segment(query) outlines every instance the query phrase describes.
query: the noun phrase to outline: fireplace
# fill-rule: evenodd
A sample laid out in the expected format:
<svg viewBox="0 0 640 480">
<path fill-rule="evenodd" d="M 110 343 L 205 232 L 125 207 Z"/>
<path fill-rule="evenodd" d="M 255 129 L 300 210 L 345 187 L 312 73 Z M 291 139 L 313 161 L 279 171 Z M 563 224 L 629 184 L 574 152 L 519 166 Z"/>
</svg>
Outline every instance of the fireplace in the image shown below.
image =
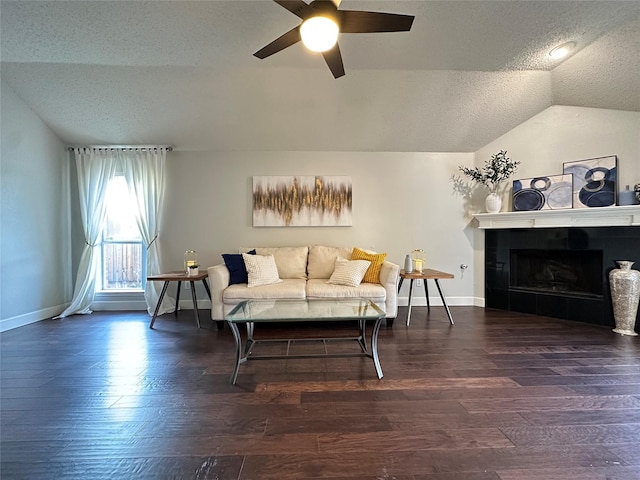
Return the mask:
<svg viewBox="0 0 640 480">
<path fill-rule="evenodd" d="M 614 326 L 608 276 L 618 260 L 629 260 L 638 262 L 634 268 L 640 268 L 640 228 L 633 226 L 618 226 L 614 227 L 584 227 L 486 229 L 485 234 L 485 307 L 554 317 L 610 326 Z"/>
<path fill-rule="evenodd" d="M 538 292 L 553 294 L 582 296 L 596 298 L 603 296 L 602 271 L 602 250 L 552 250 L 530 249 L 512 249 L 510 253 L 510 280 L 509 285 L 511 290 Z"/>
</svg>

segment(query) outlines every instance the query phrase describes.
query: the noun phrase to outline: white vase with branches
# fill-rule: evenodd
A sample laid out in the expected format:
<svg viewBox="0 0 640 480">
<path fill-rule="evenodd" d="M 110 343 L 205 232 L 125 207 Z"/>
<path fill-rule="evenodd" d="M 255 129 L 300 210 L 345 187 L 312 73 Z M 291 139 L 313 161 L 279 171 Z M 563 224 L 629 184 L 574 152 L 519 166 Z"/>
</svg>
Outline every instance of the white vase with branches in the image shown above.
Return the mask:
<svg viewBox="0 0 640 480">
<path fill-rule="evenodd" d="M 496 213 L 500 211 L 502 203 L 502 199 L 499 193 L 499 190 L 504 181 L 508 180 L 515 172 L 520 162 L 509 158 L 506 150 L 502 150 L 496 154 L 491 156 L 490 160 L 486 161 L 484 165 L 481 169 L 477 167 L 471 168 L 460 166 L 459 170 L 475 182 L 487 188 L 489 193 L 485 200 L 485 207 L 488 213 Z"/>
</svg>

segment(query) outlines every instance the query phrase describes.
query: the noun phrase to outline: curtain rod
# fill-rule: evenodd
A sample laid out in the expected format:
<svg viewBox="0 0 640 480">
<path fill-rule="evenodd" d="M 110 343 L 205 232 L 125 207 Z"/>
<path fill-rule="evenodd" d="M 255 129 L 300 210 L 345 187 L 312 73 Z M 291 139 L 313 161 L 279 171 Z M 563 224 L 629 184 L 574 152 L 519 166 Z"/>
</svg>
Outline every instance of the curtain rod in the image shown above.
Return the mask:
<svg viewBox="0 0 640 480">
<path fill-rule="evenodd" d="M 147 150 L 159 148 L 166 148 L 166 150 L 170 152 L 174 150 L 172 146 L 102 146 L 98 147 L 90 146 L 78 146 L 76 147 L 72 146 L 68 146 L 67 149 L 68 151 L 72 151 L 76 148 L 91 148 L 99 150 Z"/>
</svg>

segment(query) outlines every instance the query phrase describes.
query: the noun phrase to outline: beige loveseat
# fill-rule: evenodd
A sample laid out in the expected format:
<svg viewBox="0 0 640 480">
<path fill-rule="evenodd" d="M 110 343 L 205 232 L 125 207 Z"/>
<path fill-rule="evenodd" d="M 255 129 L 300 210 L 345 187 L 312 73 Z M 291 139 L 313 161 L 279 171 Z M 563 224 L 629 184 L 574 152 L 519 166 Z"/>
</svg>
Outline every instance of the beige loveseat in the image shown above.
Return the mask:
<svg viewBox="0 0 640 480">
<path fill-rule="evenodd" d="M 355 287 L 328 283 L 336 264 L 336 258 L 340 257 L 349 260 L 354 249 L 314 245 L 297 247 L 271 247 L 255 248 L 255 254 L 265 256 L 273 255 L 280 280 L 276 283 L 251 287 L 246 283 L 230 284 L 231 274 L 226 264 L 222 263 L 208 268 L 208 274 L 212 301 L 211 317 L 220 326 L 225 317 L 239 302 L 250 299 L 316 299 L 339 298 L 365 298 L 370 299 L 386 312 L 387 326 L 391 326 L 397 315 L 398 306 L 397 299 L 397 289 L 399 278 L 399 266 L 391 262 L 385 260 L 380 268 L 379 283 L 361 283 Z M 245 252 L 253 249 L 246 248 L 240 251 Z"/>
</svg>

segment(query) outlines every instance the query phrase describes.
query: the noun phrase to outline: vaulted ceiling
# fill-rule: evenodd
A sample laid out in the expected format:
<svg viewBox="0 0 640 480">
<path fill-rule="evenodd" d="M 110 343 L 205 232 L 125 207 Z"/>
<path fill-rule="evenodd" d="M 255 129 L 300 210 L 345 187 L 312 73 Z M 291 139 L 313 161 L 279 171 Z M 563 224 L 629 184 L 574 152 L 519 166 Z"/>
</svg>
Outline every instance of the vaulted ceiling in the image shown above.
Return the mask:
<svg viewBox="0 0 640 480">
<path fill-rule="evenodd" d="M 320 55 L 308 53 L 300 43 L 261 61 L 251 54 L 299 23 L 299 19 L 272 1 L 1 1 L 1 77 L 67 144 L 170 144 L 181 150 L 441 151 L 472 152 L 551 105 L 570 105 L 640 111 L 640 1 L 410 1 L 342 0 L 341 9 L 405 13 L 416 16 L 410 33 L 342 34 L 339 41 L 347 75 L 335 80 Z M 576 49 L 566 60 L 554 60 L 547 54 L 552 47 L 568 41 L 576 42 Z"/>
</svg>

